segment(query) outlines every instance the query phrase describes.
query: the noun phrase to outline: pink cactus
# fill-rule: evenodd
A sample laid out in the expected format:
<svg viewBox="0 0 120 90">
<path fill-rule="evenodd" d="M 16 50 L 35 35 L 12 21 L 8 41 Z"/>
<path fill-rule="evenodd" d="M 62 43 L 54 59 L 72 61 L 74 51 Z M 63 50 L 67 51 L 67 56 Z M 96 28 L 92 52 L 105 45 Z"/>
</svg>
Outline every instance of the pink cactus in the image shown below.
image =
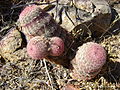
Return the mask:
<svg viewBox="0 0 120 90">
<path fill-rule="evenodd" d="M 50 49 L 51 47 L 50 54 L 52 56 L 60 56 L 64 51 L 64 42 L 61 38 L 57 37 L 53 37 L 51 38 L 51 42 Z"/>
<path fill-rule="evenodd" d="M 47 20 L 47 19 L 50 19 L 51 17 L 48 13 L 46 13 L 40 7 L 36 5 L 30 5 L 30 6 L 25 7 L 25 9 L 20 13 L 20 15 L 19 15 L 19 21 L 20 21 L 20 24 L 21 26 L 28 26 L 31 25 L 32 23 L 35 23 L 37 21 L 38 22 L 38 20 L 43 21 L 43 18 L 45 18 Z M 49 16 L 49 17 L 48 17 Z M 46 18 L 45 17 L 46 17 Z"/>
<path fill-rule="evenodd" d="M 79 50 L 77 52 L 74 60 L 72 60 L 72 64 L 74 68 L 73 72 L 75 72 L 72 74 L 76 73 L 74 74 L 76 75 L 72 75 L 78 78 L 79 79 L 84 80 L 88 80 L 94 78 L 100 71 L 103 65 L 105 64 L 106 60 L 106 52 L 102 46 L 96 43 L 91 42 L 87 42 L 89 43 L 83 44 L 83 46 L 79 47 Z"/>
<path fill-rule="evenodd" d="M 64 49 L 64 43 L 62 39 L 58 37 L 46 38 L 43 36 L 36 36 L 31 39 L 30 40 L 27 45 L 27 51 L 28 55 L 34 59 L 42 59 L 46 57 L 47 57 L 47 55 L 55 56 L 59 56 L 63 53 Z"/>
<path fill-rule="evenodd" d="M 27 7 L 20 13 L 19 18 L 21 26 L 24 26 L 28 23 L 30 22 L 26 22 L 28 21 L 26 19 L 30 20 L 31 18 L 31 22 L 33 20 L 34 16 L 32 15 L 31 16 L 30 18 L 30 14 L 32 14 L 31 11 L 32 12 L 38 7 L 36 5 L 32 5 Z M 29 15 L 29 16 L 28 17 L 28 15 Z"/>
<path fill-rule="evenodd" d="M 21 13 L 19 17 L 19 18 L 18 22 L 19 20 L 20 25 L 19 25 L 21 29 L 20 29 L 21 31 L 26 37 L 28 44 L 27 46 L 29 47 L 33 46 L 36 48 L 34 48 L 36 52 L 36 53 L 38 52 L 37 49 L 36 45 L 29 45 L 29 40 L 31 44 L 31 39 L 37 36 L 43 36 L 47 38 L 49 38 L 49 39 L 52 44 L 49 44 L 47 49 L 51 51 L 46 52 L 48 56 L 44 56 L 44 55 L 41 56 L 38 54 L 35 54 L 33 50 L 33 53 L 34 54 L 29 53 L 31 51 L 28 51 L 28 54 L 32 57 L 33 54 L 33 56 L 34 57 L 32 58 L 37 57 L 35 55 L 40 58 L 47 57 L 45 58 L 56 63 L 63 64 L 70 60 L 69 56 L 68 55 L 68 50 L 69 48 L 69 52 L 73 52 L 72 51 L 69 47 L 73 41 L 73 36 L 68 31 L 63 28 L 58 24 L 57 23 L 50 14 L 49 14 L 40 8 L 39 6 L 35 5 L 29 5 L 31 6 L 27 6 Z M 59 37 L 55 39 L 50 39 L 51 38 L 53 37 Z M 38 51 L 40 49 L 39 47 Z M 39 52 L 40 53 L 42 54 L 43 53 Z M 62 40 L 59 39 L 61 38 Z M 35 58 L 35 60 L 36 59 L 38 58 Z M 64 45 L 63 43 L 64 41 Z M 56 41 L 57 40 L 59 41 Z M 41 45 L 40 46 L 41 48 Z M 43 47 L 44 49 L 44 46 Z"/>
<path fill-rule="evenodd" d="M 51 16 L 40 8 L 39 6 L 35 5 L 31 5 L 29 6 L 28 6 L 23 10 L 19 16 L 20 27 L 21 26 L 22 27 L 22 31 L 25 35 L 28 41 L 33 37 L 36 36 L 44 34 L 46 31 L 47 29 L 48 31 L 47 26 L 49 26 L 50 24 L 51 27 L 50 22 L 52 18 L 52 16 Z M 47 25 L 48 23 L 49 25 Z"/>
<path fill-rule="evenodd" d="M 37 36 L 35 37 L 34 37 L 28 42 L 27 47 L 27 52 L 30 57 L 32 57 L 32 59 L 41 59 L 45 58 L 48 54 L 48 49 L 47 45 L 48 41 L 43 38 L 44 37 Z"/>
</svg>

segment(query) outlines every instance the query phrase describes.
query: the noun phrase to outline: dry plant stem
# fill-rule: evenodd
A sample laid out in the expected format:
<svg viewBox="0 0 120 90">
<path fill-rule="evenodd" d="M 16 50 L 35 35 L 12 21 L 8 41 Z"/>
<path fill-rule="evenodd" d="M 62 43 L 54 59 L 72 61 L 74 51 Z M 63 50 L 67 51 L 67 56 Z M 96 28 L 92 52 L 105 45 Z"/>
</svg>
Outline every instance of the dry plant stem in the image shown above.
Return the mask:
<svg viewBox="0 0 120 90">
<path fill-rule="evenodd" d="M 55 90 L 53 88 L 52 81 L 49 74 L 46 63 L 45 59 L 43 59 L 43 62 L 45 66 L 46 72 L 50 82 L 51 88 L 53 90 Z"/>
</svg>

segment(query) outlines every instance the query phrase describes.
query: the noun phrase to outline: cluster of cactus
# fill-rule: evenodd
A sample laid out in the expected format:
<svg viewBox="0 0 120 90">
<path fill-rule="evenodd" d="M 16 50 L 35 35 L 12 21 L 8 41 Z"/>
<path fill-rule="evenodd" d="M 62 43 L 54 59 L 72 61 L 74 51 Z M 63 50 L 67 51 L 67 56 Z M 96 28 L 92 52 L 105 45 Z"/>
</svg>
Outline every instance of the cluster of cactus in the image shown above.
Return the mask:
<svg viewBox="0 0 120 90">
<path fill-rule="evenodd" d="M 47 38 L 43 36 L 36 36 L 31 39 L 30 40 L 27 45 L 27 51 L 29 55 L 30 56 L 34 59 L 42 59 L 49 55 L 54 56 L 60 56 L 64 51 L 64 43 L 62 39 L 58 37 L 55 37 Z"/>
<path fill-rule="evenodd" d="M 69 58 L 67 57 L 66 56 L 67 53 L 64 51 L 68 51 L 68 47 L 69 47 L 73 40 L 73 38 L 71 34 L 66 30 L 64 29 L 59 25 L 56 22 L 51 15 L 50 15 L 39 7 L 40 6 L 34 5 L 29 5 L 31 6 L 27 6 L 21 13 L 18 20 L 20 24 L 19 26 L 21 27 L 21 32 L 26 36 L 27 42 L 27 52 L 29 56 L 33 59 L 41 59 L 45 58 L 58 64 L 62 64 L 63 65 L 65 64 L 68 66 L 66 63 L 68 60 L 69 62 Z M 66 61 L 64 62 L 62 61 Z"/>
<path fill-rule="evenodd" d="M 35 5 L 30 5 L 32 6 L 27 6 L 21 13 L 19 17 L 19 19 L 20 25 L 22 29 L 21 30 L 25 35 L 28 43 L 27 46 L 27 52 L 29 56 L 33 59 L 41 59 L 45 58 L 51 61 L 53 61 L 59 64 L 63 64 L 61 65 L 68 64 L 66 62 L 70 61 L 66 53 L 68 50 L 68 48 L 71 44 L 73 40 L 73 38 L 66 30 L 59 26 L 51 16 L 40 8 L 39 6 Z M 74 76 L 82 80 L 88 80 L 94 78 L 100 71 L 103 65 L 105 64 L 106 60 L 106 52 L 102 46 L 96 43 L 90 42 L 89 43 L 83 44 L 76 53 L 76 54 L 75 58 L 71 61 L 72 67 L 73 65 L 73 70 Z"/>
</svg>

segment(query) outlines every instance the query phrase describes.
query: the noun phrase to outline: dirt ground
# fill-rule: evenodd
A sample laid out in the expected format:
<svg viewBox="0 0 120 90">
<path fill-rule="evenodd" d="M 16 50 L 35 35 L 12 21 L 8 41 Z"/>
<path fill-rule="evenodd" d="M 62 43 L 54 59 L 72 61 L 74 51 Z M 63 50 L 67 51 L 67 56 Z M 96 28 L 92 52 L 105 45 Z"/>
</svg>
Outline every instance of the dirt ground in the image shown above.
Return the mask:
<svg viewBox="0 0 120 90">
<path fill-rule="evenodd" d="M 92 40 L 97 42 L 103 46 L 104 46 L 107 52 L 107 62 L 104 66 L 102 70 L 94 79 L 87 81 L 80 81 L 72 79 L 71 75 L 71 71 L 68 69 L 45 60 L 32 60 L 30 59 L 26 61 L 26 60 L 14 62 L 12 62 L 5 60 L 1 57 L 0 62 L 0 90 L 59 90 L 63 87 L 67 85 L 72 85 L 80 90 L 120 90 L 120 1 L 118 0 L 107 0 L 112 8 L 117 8 L 118 12 L 118 15 L 115 14 L 112 18 L 114 19 L 111 22 L 110 28 L 98 38 L 91 38 Z M 21 7 L 17 7 L 13 9 L 11 9 L 17 5 L 17 6 L 24 5 L 30 2 L 31 0 L 2 0 L 0 2 L 0 39 L 8 32 L 10 28 L 14 26 L 22 9 Z M 64 89 L 67 90 L 77 90 L 75 89 Z M 40 1 L 38 0 L 32 0 L 32 1 Z"/>
</svg>

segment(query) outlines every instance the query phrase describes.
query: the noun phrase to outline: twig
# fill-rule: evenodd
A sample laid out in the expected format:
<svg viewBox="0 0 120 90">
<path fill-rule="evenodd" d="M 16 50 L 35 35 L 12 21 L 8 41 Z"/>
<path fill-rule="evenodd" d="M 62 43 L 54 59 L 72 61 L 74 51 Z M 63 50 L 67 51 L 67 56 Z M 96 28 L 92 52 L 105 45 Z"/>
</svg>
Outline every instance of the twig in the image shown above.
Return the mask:
<svg viewBox="0 0 120 90">
<path fill-rule="evenodd" d="M 52 81 L 49 74 L 46 63 L 45 59 L 43 59 L 43 62 L 45 66 L 46 72 L 50 82 L 52 90 L 55 90 L 53 88 Z"/>
</svg>

